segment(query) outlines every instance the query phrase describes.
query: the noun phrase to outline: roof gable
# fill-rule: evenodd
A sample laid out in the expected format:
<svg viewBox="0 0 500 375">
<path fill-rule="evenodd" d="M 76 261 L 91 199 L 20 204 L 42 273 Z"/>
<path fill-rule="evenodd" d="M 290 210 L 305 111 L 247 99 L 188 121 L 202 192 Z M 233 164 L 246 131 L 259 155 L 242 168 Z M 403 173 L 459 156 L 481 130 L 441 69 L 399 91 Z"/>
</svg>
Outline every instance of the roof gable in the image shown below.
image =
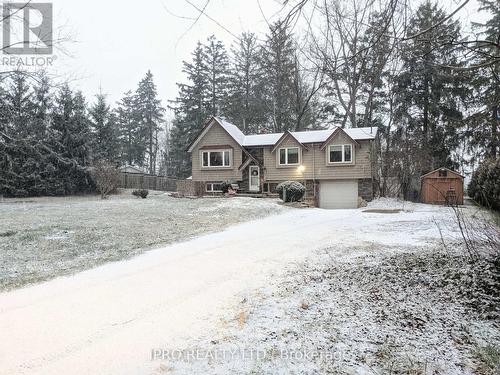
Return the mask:
<svg viewBox="0 0 500 375">
<path fill-rule="evenodd" d="M 279 139 L 274 145 L 274 146 L 271 152 L 275 152 L 278 147 L 288 138 L 290 138 L 297 142 L 300 147 L 308 149 L 307 148 L 302 142 L 300 142 L 294 134 L 288 131 L 286 131 Z"/>
<path fill-rule="evenodd" d="M 453 174 L 462 178 L 466 178 L 465 177 L 457 172 L 452 170 L 448 168 L 442 167 L 443 168 L 438 168 L 429 172 L 425 174 L 420 177 L 422 180 L 422 178 L 427 177 L 435 173 L 440 171 L 441 170 L 445 170 Z"/>
<path fill-rule="evenodd" d="M 192 152 L 194 148 L 210 129 L 215 125 L 220 126 L 240 147 L 257 147 L 272 146 L 274 151 L 283 141 L 289 137 L 293 138 L 301 147 L 307 148 L 306 144 L 317 143 L 321 143 L 323 149 L 339 132 L 343 132 L 354 144 L 359 145 L 357 141 L 366 140 L 372 140 L 377 137 L 378 127 L 352 128 L 344 129 L 337 127 L 331 129 L 319 130 L 313 130 L 294 132 L 287 131 L 283 133 L 258 134 L 246 135 L 236 126 L 218 117 L 214 116 L 208 120 L 195 139 L 187 149 L 188 152 Z"/>
<path fill-rule="evenodd" d="M 355 145 L 359 145 L 359 143 L 355 140 L 345 131 L 342 128 L 338 127 L 337 127 L 332 133 L 323 143 L 320 148 L 320 150 L 322 150 L 336 138 L 339 134 L 343 134 L 344 135 L 352 141 Z"/>
<path fill-rule="evenodd" d="M 199 142 L 210 130 L 214 126 L 220 126 L 238 145 L 242 146 L 245 136 L 236 126 L 214 116 L 207 122 L 191 144 L 190 145 L 187 150 L 188 152 L 192 152 L 194 148 Z"/>
</svg>

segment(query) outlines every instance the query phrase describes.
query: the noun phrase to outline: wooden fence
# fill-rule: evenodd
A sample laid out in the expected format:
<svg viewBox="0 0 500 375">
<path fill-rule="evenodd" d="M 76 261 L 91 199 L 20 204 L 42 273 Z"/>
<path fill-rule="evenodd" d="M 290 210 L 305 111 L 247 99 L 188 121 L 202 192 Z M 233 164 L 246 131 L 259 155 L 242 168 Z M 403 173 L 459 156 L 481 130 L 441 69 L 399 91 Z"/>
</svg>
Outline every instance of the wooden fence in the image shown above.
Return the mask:
<svg viewBox="0 0 500 375">
<path fill-rule="evenodd" d="M 153 175 L 141 174 L 128 173 L 122 172 L 120 175 L 120 183 L 119 188 L 134 189 L 143 189 L 165 191 L 176 191 L 177 188 L 176 185 L 177 180 L 174 178 L 163 176 L 157 176 Z"/>
</svg>

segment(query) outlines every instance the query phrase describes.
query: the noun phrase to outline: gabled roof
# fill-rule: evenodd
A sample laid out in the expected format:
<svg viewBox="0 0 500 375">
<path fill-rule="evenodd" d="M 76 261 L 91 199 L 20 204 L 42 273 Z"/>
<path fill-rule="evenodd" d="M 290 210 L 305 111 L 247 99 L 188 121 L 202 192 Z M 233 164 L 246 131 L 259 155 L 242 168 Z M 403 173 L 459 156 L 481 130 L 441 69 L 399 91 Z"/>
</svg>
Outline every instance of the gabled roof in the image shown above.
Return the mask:
<svg viewBox="0 0 500 375">
<path fill-rule="evenodd" d="M 288 131 L 285 131 L 276 143 L 275 143 L 273 148 L 271 152 L 275 152 L 276 150 L 279 146 L 285 139 L 289 137 L 295 140 L 301 147 L 306 148 L 308 147 L 304 146 L 302 142 L 300 142 L 294 134 Z"/>
<path fill-rule="evenodd" d="M 447 168 L 443 167 L 442 168 L 438 168 L 425 174 L 420 177 L 421 179 L 427 176 L 444 169 L 451 173 L 463 178 L 465 178 L 465 177 L 457 172 Z"/>
<path fill-rule="evenodd" d="M 243 152 L 247 155 L 247 159 L 240 165 L 238 169 L 241 170 L 245 168 L 252 162 L 256 163 L 255 164 L 260 166 L 261 164 L 252 154 L 243 148 L 242 147 Z"/>
<path fill-rule="evenodd" d="M 188 152 L 192 152 L 192 151 L 195 146 L 203 137 L 207 133 L 214 123 L 218 123 L 228 134 L 233 140 L 242 147 L 245 137 L 244 133 L 236 126 L 225 121 L 217 117 L 214 116 L 209 119 L 200 132 L 189 146 L 187 150 Z"/>
<path fill-rule="evenodd" d="M 321 130 L 314 130 L 294 132 L 289 132 L 300 144 L 315 143 L 323 143 L 331 136 L 336 129 L 340 129 L 338 126 L 331 129 Z M 269 134 L 246 135 L 243 146 L 247 147 L 258 146 L 274 146 L 285 133 L 271 133 Z M 375 139 L 379 128 L 373 127 L 366 127 L 364 128 L 356 128 L 342 129 L 345 133 L 355 141 L 366 140 L 371 140 Z"/>
<path fill-rule="evenodd" d="M 145 171 L 139 168 L 132 165 L 125 165 L 121 167 L 118 169 L 122 172 L 132 173 L 143 174 L 145 173 Z"/>
<path fill-rule="evenodd" d="M 195 146 L 211 127 L 215 123 L 219 124 L 228 134 L 234 141 L 242 147 L 271 146 L 275 146 L 289 135 L 293 137 L 296 141 L 302 145 L 309 143 L 323 143 L 329 139 L 338 129 L 342 130 L 349 137 L 355 142 L 362 140 L 371 140 L 375 139 L 378 131 L 376 127 L 355 128 L 343 129 L 339 127 L 323 130 L 311 130 L 307 131 L 261 134 L 246 135 L 236 126 L 218 117 L 214 116 L 209 120 L 189 147 L 187 151 L 191 152 Z"/>
<path fill-rule="evenodd" d="M 229 134 L 239 145 L 243 145 L 245 137 L 245 134 L 236 126 L 218 117 L 214 117 L 214 120 L 218 122 Z"/>
<path fill-rule="evenodd" d="M 345 130 L 339 127 L 337 127 L 326 140 L 325 140 L 320 148 L 320 150 L 323 150 L 332 140 L 337 134 L 342 133 L 344 134 L 350 139 L 357 145 L 359 145 L 358 142 L 351 137 Z"/>
</svg>

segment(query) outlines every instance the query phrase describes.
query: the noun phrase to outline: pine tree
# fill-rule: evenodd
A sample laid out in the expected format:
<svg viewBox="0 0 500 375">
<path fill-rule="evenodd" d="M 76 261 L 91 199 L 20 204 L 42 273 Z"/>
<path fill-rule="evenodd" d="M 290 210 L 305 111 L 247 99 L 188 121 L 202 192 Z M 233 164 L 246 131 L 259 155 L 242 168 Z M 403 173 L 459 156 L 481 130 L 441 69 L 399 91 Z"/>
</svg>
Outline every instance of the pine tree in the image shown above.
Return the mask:
<svg viewBox="0 0 500 375">
<path fill-rule="evenodd" d="M 135 96 L 132 91 L 128 91 L 118 104 L 115 113 L 118 130 L 118 136 L 120 159 L 122 163 L 130 165 L 143 165 L 144 145 L 141 138 L 139 122 L 135 108 Z"/>
<path fill-rule="evenodd" d="M 33 136 L 33 132 L 31 127 L 33 119 L 32 117 L 34 113 L 33 92 L 27 81 L 26 75 L 21 72 L 15 72 L 12 75 L 6 96 L 6 108 L 7 116 L 6 133 L 9 134 L 14 135 L 19 138 L 25 138 L 29 136 Z"/>
<path fill-rule="evenodd" d="M 412 135 L 417 138 L 421 147 L 418 159 L 420 163 L 419 172 L 425 172 L 440 167 L 457 167 L 451 156 L 452 152 L 458 145 L 457 125 L 462 117 L 460 106 L 460 99 L 465 96 L 465 89 L 460 77 L 457 72 L 445 67 L 449 65 L 459 65 L 456 50 L 452 48 L 448 42 L 459 39 L 460 31 L 458 23 L 451 20 L 438 24 L 447 15 L 438 5 L 427 1 L 420 6 L 415 15 L 410 21 L 408 34 L 415 35 L 435 25 L 430 35 L 424 34 L 405 43 L 402 50 L 403 72 L 398 78 L 399 83 L 398 94 L 399 99 L 398 112 L 399 124 L 405 124 Z"/>
<path fill-rule="evenodd" d="M 281 132 L 287 130 L 294 130 L 296 123 L 293 118 L 295 97 L 294 90 L 294 82 L 297 66 L 295 58 L 295 44 L 292 35 L 285 23 L 278 21 L 272 25 L 264 43 L 261 55 L 261 65 L 263 84 L 263 92 L 265 105 L 268 119 L 270 119 L 270 125 L 268 130 L 275 132 Z"/>
<path fill-rule="evenodd" d="M 37 79 L 33 89 L 33 100 L 34 112 L 32 120 L 32 132 L 36 138 L 45 140 L 47 135 L 47 131 L 50 126 L 51 120 L 51 114 L 53 103 L 51 92 L 51 86 L 49 78 L 43 74 Z"/>
<path fill-rule="evenodd" d="M 163 120 L 165 109 L 161 106 L 161 101 L 158 96 L 152 73 L 148 71 L 144 79 L 140 81 L 135 96 L 135 110 L 137 114 L 136 118 L 138 119 L 140 127 L 140 133 L 145 141 L 148 166 L 150 174 L 155 174 L 158 149 L 158 133 L 163 130 L 161 124 Z"/>
<path fill-rule="evenodd" d="M 207 69 L 204 54 L 204 48 L 199 42 L 192 54 L 192 62 L 183 61 L 183 72 L 186 74 L 188 83 L 184 84 L 178 83 L 179 91 L 179 95 L 176 99 L 172 108 L 175 115 L 170 140 L 170 163 L 173 167 L 172 173 L 177 176 L 182 177 L 188 177 L 191 172 L 191 164 L 190 157 L 186 150 L 188 146 L 194 139 L 210 116 L 209 108 L 210 104 L 208 99 L 209 87 L 207 76 Z"/>
<path fill-rule="evenodd" d="M 228 105 L 227 95 L 228 73 L 228 59 L 226 50 L 222 42 L 216 39 L 214 35 L 213 35 L 208 38 L 207 43 L 204 48 L 204 52 L 203 56 L 205 61 L 206 71 L 205 73 L 209 91 L 208 94 L 208 111 L 211 115 L 216 116 L 225 113 Z"/>
<path fill-rule="evenodd" d="M 232 61 L 228 83 L 229 105 L 225 113 L 229 120 L 240 127 L 244 133 L 256 133 L 265 123 L 265 112 L 262 99 L 260 94 L 263 81 L 260 77 L 262 73 L 259 63 L 259 55 L 260 49 L 258 44 L 256 35 L 252 33 L 243 33 L 240 37 L 239 42 L 231 47 L 232 57 Z"/>
<path fill-rule="evenodd" d="M 0 132 L 0 194 L 11 196 L 60 195 L 88 191 L 92 184 L 86 167 L 88 148 L 88 121 L 85 116 L 85 103 L 82 94 L 74 95 L 67 85 L 63 87 L 54 107 L 52 103 L 52 94 L 49 79 L 43 76 L 39 77 L 31 89 L 29 80 L 13 76 L 12 86 L 15 90 L 10 91 L 8 119 L 10 134 Z"/>
<path fill-rule="evenodd" d="M 0 132 L 4 133 L 7 132 L 9 119 L 7 101 L 7 93 L 2 84 L 2 80 L 0 80 Z M 2 140 L 2 138 L 0 138 L 0 143 Z"/>
<path fill-rule="evenodd" d="M 477 46 L 473 46 L 475 50 L 470 54 L 469 65 L 474 66 L 480 66 L 484 64 L 485 56 L 492 56 L 491 59 L 496 58 L 496 62 L 491 65 L 472 70 L 469 74 L 472 88 L 468 103 L 469 108 L 474 108 L 474 113 L 467 118 L 467 127 L 466 136 L 470 143 L 473 164 L 477 161 L 476 156 L 480 159 L 487 157 L 496 158 L 500 153 L 500 48 L 497 44 L 500 39 L 500 2 L 493 0 L 479 0 L 480 6 L 479 10 L 489 13 L 491 17 L 484 23 L 474 25 L 479 32 L 482 40 Z"/>
<path fill-rule="evenodd" d="M 90 119 L 92 123 L 92 157 L 94 162 L 102 160 L 113 163 L 117 162 L 118 158 L 118 137 L 116 125 L 116 120 L 114 115 L 106 101 L 106 97 L 103 93 L 96 94 L 96 101 L 89 110 Z"/>
<path fill-rule="evenodd" d="M 56 162 L 55 169 L 59 172 L 58 179 L 62 182 L 65 194 L 71 194 L 88 189 L 91 182 L 88 174 L 87 167 L 90 161 L 91 135 L 90 122 L 87 116 L 86 102 L 81 92 L 73 93 L 68 84 L 64 84 L 59 91 L 54 103 L 53 122 L 51 129 L 50 148 L 58 156 Z"/>
<path fill-rule="evenodd" d="M 385 13 L 373 13 L 369 26 L 362 37 L 360 45 L 360 50 L 366 50 L 366 60 L 364 68 L 360 71 L 361 79 L 360 95 L 361 99 L 360 103 L 364 108 L 364 114 L 358 118 L 356 125 L 362 127 L 377 126 L 381 126 L 389 110 L 387 105 L 389 101 L 390 89 L 388 82 L 391 78 L 388 70 L 389 60 L 395 58 L 395 45 L 396 41 L 390 35 L 391 30 Z M 381 30 L 387 31 L 381 35 Z"/>
</svg>

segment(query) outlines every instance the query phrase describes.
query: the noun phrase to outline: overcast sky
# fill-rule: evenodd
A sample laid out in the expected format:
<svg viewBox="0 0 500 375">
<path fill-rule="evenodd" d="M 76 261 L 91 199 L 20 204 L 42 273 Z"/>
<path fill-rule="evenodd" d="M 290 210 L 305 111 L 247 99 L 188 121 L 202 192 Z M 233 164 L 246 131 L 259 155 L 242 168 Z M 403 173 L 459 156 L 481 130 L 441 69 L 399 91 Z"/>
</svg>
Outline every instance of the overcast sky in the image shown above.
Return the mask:
<svg viewBox="0 0 500 375">
<path fill-rule="evenodd" d="M 58 60 L 55 64 L 60 74 L 67 75 L 74 79 L 73 84 L 79 86 L 89 98 L 97 92 L 100 86 L 113 102 L 118 100 L 125 91 L 135 88 L 149 68 L 152 72 L 163 102 L 175 98 L 177 91 L 176 82 L 183 80 L 182 61 L 188 59 L 198 40 L 203 42 L 210 35 L 214 34 L 225 42 L 227 48 L 235 38 L 212 21 L 202 16 L 190 30 L 194 21 L 190 19 L 183 19 L 176 16 L 195 17 L 200 13 L 183 0 L 150 0 L 142 2 L 135 0 L 107 1 L 97 0 L 54 0 L 54 16 L 57 29 L 64 35 L 70 35 L 75 42 L 63 44 L 71 53 L 69 57 L 57 50 Z M 206 12 L 234 34 L 239 34 L 246 29 L 265 34 L 267 25 L 261 14 L 256 0 L 212 0 L 207 7 Z M 281 8 L 274 0 L 261 0 L 263 10 L 269 17 Z M 193 3 L 202 7 L 205 0 L 192 0 Z"/>
<path fill-rule="evenodd" d="M 124 92 L 135 89 L 139 81 L 149 68 L 154 75 L 158 90 L 164 105 L 177 94 L 176 82 L 183 80 L 182 61 L 188 59 L 198 40 L 203 41 L 210 35 L 214 34 L 225 42 L 227 48 L 234 41 L 234 37 L 214 22 L 203 16 L 191 27 L 193 20 L 178 17 L 196 18 L 200 13 L 185 0 L 147 0 L 142 2 L 135 0 L 106 1 L 102 0 L 53 0 L 54 10 L 54 27 L 58 33 L 73 40 L 62 44 L 69 54 L 57 49 L 54 53 L 57 57 L 54 68 L 51 72 L 72 81 L 72 86 L 81 89 L 91 102 L 100 87 L 112 102 L 119 100 Z M 281 8 L 279 0 L 261 0 L 262 13 L 256 0 L 210 0 L 205 12 L 235 35 L 245 31 L 253 31 L 263 36 L 266 32 L 267 24 L 262 14 L 271 22 Z M 476 17 L 477 3 L 473 0 L 457 15 L 466 24 L 472 18 Z M 450 9 L 463 0 L 440 0 L 442 5 Z M 207 0 L 189 0 L 202 9 Z"/>
</svg>

